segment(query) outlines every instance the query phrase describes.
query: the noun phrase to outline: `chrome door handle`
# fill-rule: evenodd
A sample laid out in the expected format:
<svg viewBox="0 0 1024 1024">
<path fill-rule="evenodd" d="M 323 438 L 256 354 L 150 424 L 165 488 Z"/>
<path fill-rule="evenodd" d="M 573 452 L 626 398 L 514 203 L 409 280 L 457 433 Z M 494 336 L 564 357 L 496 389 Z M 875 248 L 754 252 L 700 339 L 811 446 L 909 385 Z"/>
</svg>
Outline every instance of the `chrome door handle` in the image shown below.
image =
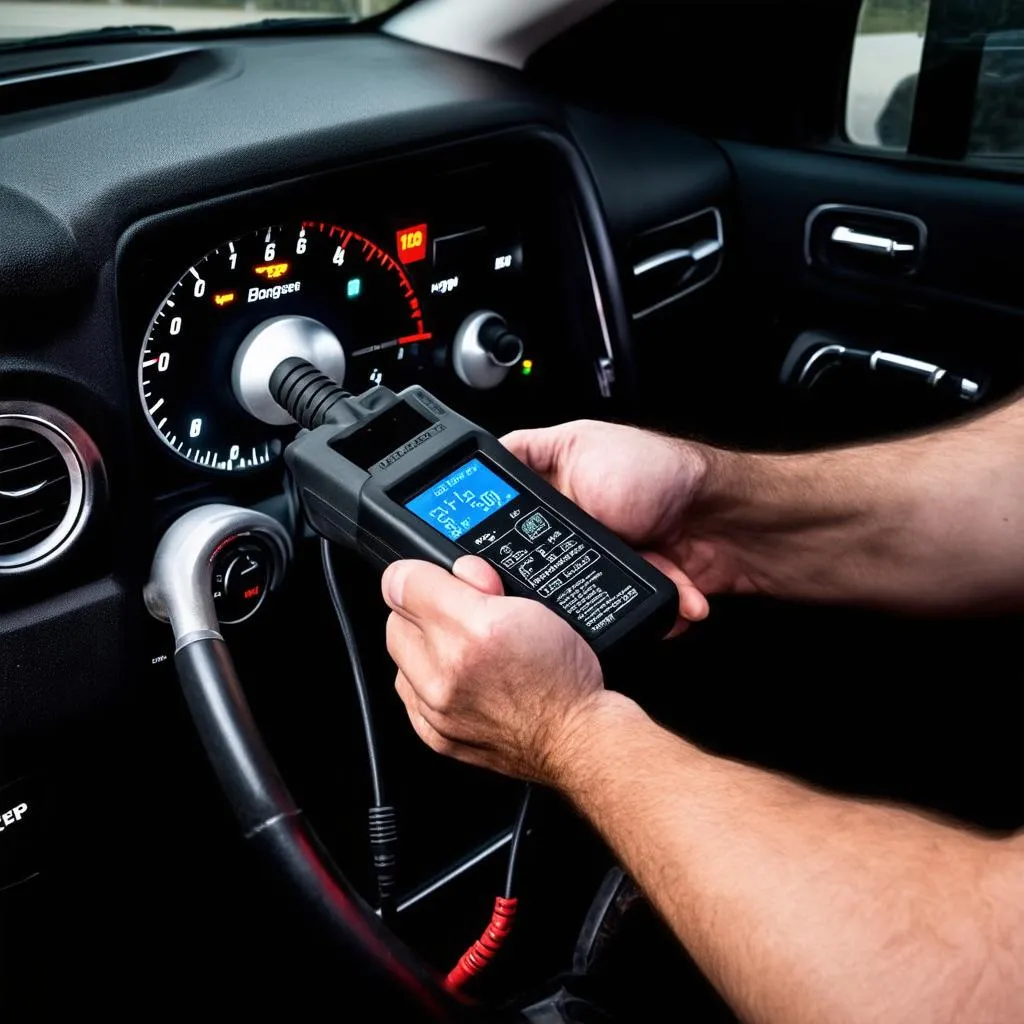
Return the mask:
<svg viewBox="0 0 1024 1024">
<path fill-rule="evenodd" d="M 702 241 L 689 248 L 683 248 L 671 249 L 651 256 L 634 265 L 633 274 L 638 277 L 668 264 L 685 260 L 698 262 L 721 250 L 723 246 L 721 239 L 716 238 Z"/>
<path fill-rule="evenodd" d="M 914 252 L 916 248 L 914 244 L 902 243 L 890 238 L 860 232 L 843 225 L 839 225 L 832 230 L 831 241 L 863 251 L 892 256 L 898 253 Z"/>
</svg>

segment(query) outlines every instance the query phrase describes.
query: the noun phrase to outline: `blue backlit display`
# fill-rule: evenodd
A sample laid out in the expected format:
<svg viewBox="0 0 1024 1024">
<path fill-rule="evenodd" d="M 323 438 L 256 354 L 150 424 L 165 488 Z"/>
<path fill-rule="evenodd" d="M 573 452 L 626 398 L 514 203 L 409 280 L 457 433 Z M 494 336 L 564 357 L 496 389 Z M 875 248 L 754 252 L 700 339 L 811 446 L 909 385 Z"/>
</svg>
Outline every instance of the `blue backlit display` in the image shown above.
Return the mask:
<svg viewBox="0 0 1024 1024">
<path fill-rule="evenodd" d="M 457 540 L 504 506 L 519 496 L 519 492 L 475 457 L 426 490 L 405 503 L 405 507 L 420 519 L 451 540 Z"/>
</svg>

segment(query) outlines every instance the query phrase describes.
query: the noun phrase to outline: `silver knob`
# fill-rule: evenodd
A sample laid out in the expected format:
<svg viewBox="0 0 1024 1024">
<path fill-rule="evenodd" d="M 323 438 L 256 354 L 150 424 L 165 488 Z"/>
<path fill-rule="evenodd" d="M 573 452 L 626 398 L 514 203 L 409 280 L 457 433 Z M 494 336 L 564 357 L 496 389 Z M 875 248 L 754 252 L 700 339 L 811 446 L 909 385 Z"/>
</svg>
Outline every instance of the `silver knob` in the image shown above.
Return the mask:
<svg viewBox="0 0 1024 1024">
<path fill-rule="evenodd" d="M 184 514 L 166 531 L 157 548 L 144 594 L 146 607 L 154 618 L 170 622 L 175 635 L 176 651 L 193 640 L 220 636 L 218 616 L 213 597 L 212 581 L 213 565 L 217 555 L 227 542 L 247 538 L 259 539 L 265 545 L 271 557 L 267 586 L 272 589 L 279 585 L 292 555 L 292 544 L 286 530 L 276 519 L 252 509 L 220 504 L 212 504 L 195 508 Z"/>
<path fill-rule="evenodd" d="M 512 368 L 523 358 L 524 348 L 522 340 L 509 330 L 503 318 L 491 311 L 480 311 L 469 316 L 457 330 L 453 345 L 453 366 L 458 377 L 467 385 L 479 389 L 491 389 L 501 384 Z"/>
<path fill-rule="evenodd" d="M 346 368 L 346 357 L 340 341 L 330 329 L 310 317 L 286 315 L 270 319 L 258 325 L 249 333 L 236 353 L 232 373 L 232 384 L 235 395 L 242 407 L 256 418 L 267 424 L 278 426 L 295 422 L 270 394 L 269 383 L 274 370 L 287 358 L 298 357 L 306 360 L 339 385 L 343 384 Z"/>
</svg>

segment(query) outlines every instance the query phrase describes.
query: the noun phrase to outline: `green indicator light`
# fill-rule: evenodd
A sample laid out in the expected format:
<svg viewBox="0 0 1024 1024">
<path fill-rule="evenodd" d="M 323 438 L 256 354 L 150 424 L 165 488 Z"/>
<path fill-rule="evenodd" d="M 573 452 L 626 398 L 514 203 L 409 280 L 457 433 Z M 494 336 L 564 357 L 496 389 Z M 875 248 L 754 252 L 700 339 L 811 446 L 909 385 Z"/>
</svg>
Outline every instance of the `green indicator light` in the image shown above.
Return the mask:
<svg viewBox="0 0 1024 1024">
<path fill-rule="evenodd" d="M 533 360 L 527 359 L 522 361 L 521 366 L 521 373 L 523 376 L 527 376 L 531 375 L 533 368 Z"/>
<path fill-rule="evenodd" d="M 347 297 L 351 299 L 356 298 L 361 294 L 361 279 L 357 277 L 348 280 L 347 285 Z"/>
</svg>

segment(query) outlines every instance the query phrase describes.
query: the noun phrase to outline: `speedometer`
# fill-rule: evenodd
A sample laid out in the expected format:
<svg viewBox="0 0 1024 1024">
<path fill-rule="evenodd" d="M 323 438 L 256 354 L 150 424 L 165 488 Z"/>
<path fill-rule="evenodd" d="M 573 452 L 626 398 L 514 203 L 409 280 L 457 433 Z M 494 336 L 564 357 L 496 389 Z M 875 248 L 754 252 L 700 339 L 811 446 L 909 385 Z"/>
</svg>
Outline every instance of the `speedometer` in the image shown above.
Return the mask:
<svg viewBox="0 0 1024 1024">
<path fill-rule="evenodd" d="M 287 318 L 340 342 L 351 388 L 356 391 L 380 382 L 386 365 L 416 366 L 422 358 L 421 348 L 431 340 L 417 296 L 403 265 L 380 246 L 352 230 L 317 220 L 266 227 L 218 246 L 192 265 L 172 288 L 151 320 L 138 363 L 139 392 L 150 427 L 176 455 L 196 465 L 219 471 L 246 471 L 269 464 L 282 450 L 282 428 L 254 417 L 242 406 L 233 384 L 233 368 L 239 348 Z"/>
</svg>

